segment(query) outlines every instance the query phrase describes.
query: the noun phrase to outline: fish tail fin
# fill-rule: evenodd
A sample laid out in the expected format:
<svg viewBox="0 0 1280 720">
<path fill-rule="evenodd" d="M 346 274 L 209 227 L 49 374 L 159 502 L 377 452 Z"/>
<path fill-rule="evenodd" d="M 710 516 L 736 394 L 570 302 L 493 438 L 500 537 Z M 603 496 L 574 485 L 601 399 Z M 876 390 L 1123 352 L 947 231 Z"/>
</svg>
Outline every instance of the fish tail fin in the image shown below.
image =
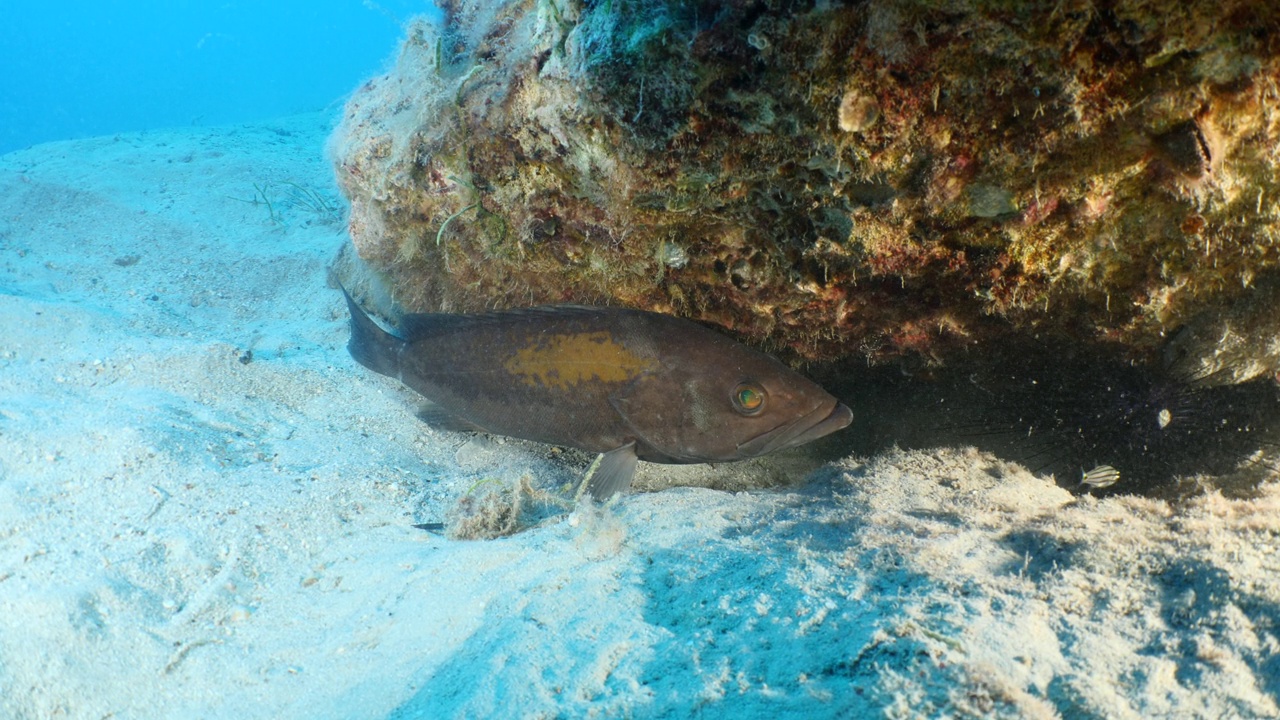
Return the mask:
<svg viewBox="0 0 1280 720">
<path fill-rule="evenodd" d="M 342 288 L 344 296 L 347 302 L 351 318 L 350 324 L 351 336 L 347 346 L 351 356 L 363 366 L 378 373 L 396 378 L 400 377 L 400 354 L 404 341 L 379 327 L 352 298 L 346 290 Z"/>
</svg>

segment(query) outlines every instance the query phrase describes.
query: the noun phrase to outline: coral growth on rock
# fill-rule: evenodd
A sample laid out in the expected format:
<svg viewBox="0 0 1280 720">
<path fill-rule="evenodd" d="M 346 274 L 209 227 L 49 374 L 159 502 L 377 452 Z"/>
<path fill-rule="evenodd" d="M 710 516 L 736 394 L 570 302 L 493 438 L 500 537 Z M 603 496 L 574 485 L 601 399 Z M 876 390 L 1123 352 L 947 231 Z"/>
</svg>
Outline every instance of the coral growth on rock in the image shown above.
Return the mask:
<svg viewBox="0 0 1280 720">
<path fill-rule="evenodd" d="M 445 1 L 445 24 L 412 23 L 394 68 L 355 92 L 331 144 L 340 185 L 351 202 L 350 229 L 356 250 L 406 308 L 458 311 L 553 302 L 615 303 L 670 312 L 722 325 L 747 340 L 800 359 L 912 356 L 930 363 L 1011 327 L 1127 346 L 1134 355 L 1150 355 L 1178 327 L 1214 308 L 1262 301 L 1252 290 L 1280 267 L 1280 6 L 1248 0 L 1066 0 L 1056 3 L 903 1 L 836 6 L 825 2 L 620 0 Z M 1274 355 L 1257 372 L 1274 371 Z"/>
</svg>

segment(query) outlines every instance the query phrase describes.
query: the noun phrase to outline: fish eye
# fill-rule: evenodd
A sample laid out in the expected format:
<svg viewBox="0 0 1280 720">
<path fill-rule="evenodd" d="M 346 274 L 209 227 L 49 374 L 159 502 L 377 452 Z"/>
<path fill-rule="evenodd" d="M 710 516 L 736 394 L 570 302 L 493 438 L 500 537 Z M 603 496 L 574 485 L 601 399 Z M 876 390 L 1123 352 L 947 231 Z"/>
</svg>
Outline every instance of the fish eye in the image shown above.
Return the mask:
<svg viewBox="0 0 1280 720">
<path fill-rule="evenodd" d="M 741 414 L 748 416 L 758 414 L 764 407 L 766 396 L 764 389 L 759 385 L 753 382 L 748 381 L 740 383 L 735 389 L 732 398 L 734 408 Z"/>
</svg>

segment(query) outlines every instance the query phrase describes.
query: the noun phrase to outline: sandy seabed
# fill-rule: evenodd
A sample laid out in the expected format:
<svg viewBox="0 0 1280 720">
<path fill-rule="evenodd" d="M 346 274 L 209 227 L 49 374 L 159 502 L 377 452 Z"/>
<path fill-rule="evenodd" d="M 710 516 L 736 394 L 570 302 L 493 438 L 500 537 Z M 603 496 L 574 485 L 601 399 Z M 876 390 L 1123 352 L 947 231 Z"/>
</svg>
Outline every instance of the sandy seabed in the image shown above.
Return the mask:
<svg viewBox="0 0 1280 720">
<path fill-rule="evenodd" d="M 321 718 L 632 717 L 821 718 L 886 717 L 1243 718 L 1280 716 L 1280 484 L 1273 480 L 1247 501 L 1211 494 L 1179 506 L 1136 497 L 1079 498 L 1013 464 L 964 448 L 844 459 L 804 473 L 781 466 L 646 468 L 648 488 L 676 482 L 725 487 L 717 478 L 738 473 L 784 474 L 783 485 L 737 491 L 681 486 L 629 496 L 614 508 L 572 511 L 548 498 L 580 473 L 588 459 L 529 443 L 433 430 L 416 420 L 412 395 L 348 358 L 345 307 L 326 270 L 346 236 L 323 149 L 329 120 L 311 114 L 245 127 L 186 129 L 48 144 L 0 157 L 0 718 Z M 438 522 L 458 528 L 523 528 L 506 538 L 463 540 L 414 526 Z M 521 513 L 501 518 L 502 498 L 523 497 Z"/>
</svg>

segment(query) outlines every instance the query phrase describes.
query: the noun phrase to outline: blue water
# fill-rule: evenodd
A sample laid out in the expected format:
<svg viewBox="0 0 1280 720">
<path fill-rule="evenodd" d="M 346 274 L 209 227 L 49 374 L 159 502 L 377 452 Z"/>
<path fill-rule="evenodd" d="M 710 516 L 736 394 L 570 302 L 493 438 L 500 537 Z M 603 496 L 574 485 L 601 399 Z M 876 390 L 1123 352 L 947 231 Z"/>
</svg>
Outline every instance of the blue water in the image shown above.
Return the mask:
<svg viewBox="0 0 1280 720">
<path fill-rule="evenodd" d="M 402 21 L 415 14 L 435 12 L 425 0 L 75 0 L 0 0 L 0 154 L 41 142 L 182 125 L 211 125 L 251 121 L 334 106 L 363 80 L 379 71 L 394 53 Z"/>
</svg>

